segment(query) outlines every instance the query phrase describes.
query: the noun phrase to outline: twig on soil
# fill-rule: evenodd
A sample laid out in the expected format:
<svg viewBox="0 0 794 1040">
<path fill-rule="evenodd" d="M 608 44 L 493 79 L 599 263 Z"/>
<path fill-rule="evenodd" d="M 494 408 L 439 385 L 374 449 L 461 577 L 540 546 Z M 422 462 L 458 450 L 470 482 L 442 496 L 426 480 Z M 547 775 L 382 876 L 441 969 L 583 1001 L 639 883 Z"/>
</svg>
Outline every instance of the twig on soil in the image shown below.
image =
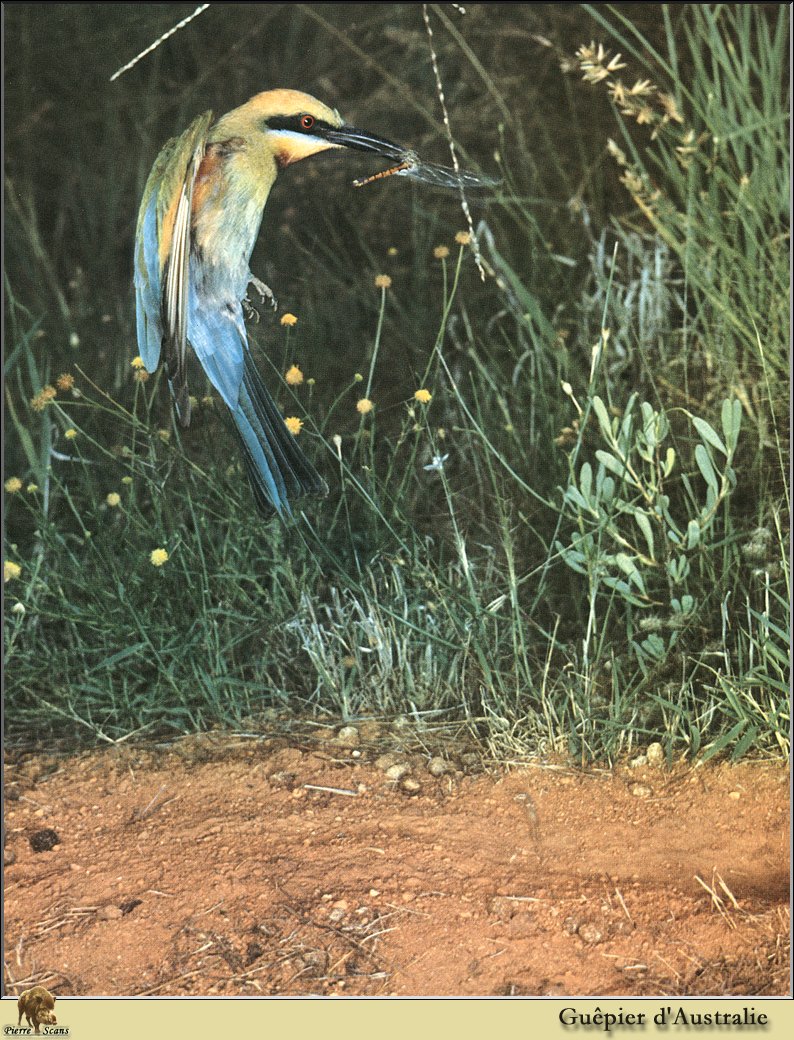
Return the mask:
<svg viewBox="0 0 794 1040">
<path fill-rule="evenodd" d="M 498 898 L 506 901 L 538 903 L 545 901 L 536 897 L 518 896 L 499 896 Z"/>
<path fill-rule="evenodd" d="M 70 990 L 74 992 L 74 986 L 71 979 L 62 973 L 48 970 L 44 970 L 33 973 L 25 978 L 9 983 L 14 988 L 20 990 L 28 989 L 36 985 L 43 985 L 50 990 L 65 983 Z M 7 962 L 4 961 L 4 966 L 10 977 Z"/>
<path fill-rule="evenodd" d="M 84 919 L 95 914 L 100 907 L 94 906 L 87 907 L 73 907 L 61 912 L 56 916 L 46 918 L 36 924 L 33 929 L 33 937 L 36 941 L 48 933 L 59 929 L 68 924 L 76 918 Z"/>
<path fill-rule="evenodd" d="M 719 873 L 715 873 L 715 876 L 720 886 L 731 902 L 735 909 L 742 910 L 738 903 L 733 894 L 729 889 Z"/>
<path fill-rule="evenodd" d="M 307 790 L 311 790 L 347 796 L 358 797 L 359 791 L 308 784 L 304 784 L 303 788 Z"/>
<path fill-rule="evenodd" d="M 615 886 L 615 893 L 618 900 L 627 918 L 632 925 L 634 924 L 632 917 L 627 908 L 622 894 L 619 889 Z"/>
<path fill-rule="evenodd" d="M 188 972 L 174 976 L 162 982 L 155 986 L 142 991 L 137 991 L 131 996 L 146 996 L 151 995 L 161 990 L 172 983 L 192 977 L 202 973 L 204 967 Z"/>
<path fill-rule="evenodd" d="M 737 927 L 736 923 L 730 916 L 727 911 L 724 900 L 718 895 L 714 887 L 709 885 L 701 879 L 699 875 L 694 875 L 695 879 L 705 890 L 710 895 L 713 907 L 717 910 L 733 930 Z M 738 905 L 735 900 L 718 875 L 716 875 L 720 882 L 723 888 L 730 897 L 734 905 L 738 910 Z"/>
<path fill-rule="evenodd" d="M 406 913 L 429 918 L 431 915 L 427 913 L 410 908 L 389 903 L 385 903 L 386 906 L 391 908 L 397 913 Z M 383 920 L 394 915 L 391 914 L 386 915 L 382 915 L 379 920 Z"/>
<path fill-rule="evenodd" d="M 157 792 L 148 804 L 143 810 L 134 810 L 130 819 L 129 823 L 135 823 L 140 822 L 148 816 L 153 814 L 177 798 L 176 795 L 159 802 L 157 800 L 163 792 L 167 789 L 167 785 L 162 784 Z"/>
<path fill-rule="evenodd" d="M 199 912 L 196 916 L 204 916 L 209 914 L 222 905 L 225 900 L 221 900 L 208 908 Z"/>
<path fill-rule="evenodd" d="M 656 951 L 654 951 L 654 956 L 663 963 L 670 973 L 675 976 L 680 983 L 682 981 L 683 977 L 663 956 Z"/>
</svg>

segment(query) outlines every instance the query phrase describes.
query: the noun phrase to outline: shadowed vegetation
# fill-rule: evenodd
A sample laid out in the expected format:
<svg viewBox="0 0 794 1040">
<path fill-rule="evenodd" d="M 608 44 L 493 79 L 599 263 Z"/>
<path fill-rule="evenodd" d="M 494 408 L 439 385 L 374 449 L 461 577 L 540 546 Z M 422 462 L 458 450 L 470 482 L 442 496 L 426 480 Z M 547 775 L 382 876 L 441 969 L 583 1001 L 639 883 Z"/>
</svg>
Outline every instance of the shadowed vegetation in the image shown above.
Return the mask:
<svg viewBox="0 0 794 1040">
<path fill-rule="evenodd" d="M 463 718 L 498 757 L 554 750 L 601 761 L 659 739 L 670 756 L 788 752 L 789 540 L 788 444 L 789 8 L 773 5 L 600 5 L 558 10 L 549 5 L 428 5 L 455 145 L 467 167 L 502 178 L 497 188 L 468 196 L 486 279 L 480 278 L 459 196 L 393 177 L 356 190 L 350 182 L 379 168 L 364 156 L 310 160 L 282 174 L 270 198 L 252 267 L 279 298 L 249 329 L 259 368 L 331 489 L 327 500 L 301 502 L 287 525 L 258 517 L 219 402 L 198 370 L 191 374 L 196 416 L 187 432 L 175 426 L 164 381 L 137 369 L 130 259 L 139 197 L 158 148 L 206 107 L 222 114 L 262 88 L 300 88 L 339 108 L 347 120 L 414 147 L 429 159 L 450 163 L 421 4 L 214 5 L 112 84 L 109 75 L 194 9 L 192 5 L 13 5 L 6 10 L 6 700 L 8 736 L 90 742 L 255 723 L 269 709 L 340 716 L 412 714 L 427 721 Z"/>
</svg>

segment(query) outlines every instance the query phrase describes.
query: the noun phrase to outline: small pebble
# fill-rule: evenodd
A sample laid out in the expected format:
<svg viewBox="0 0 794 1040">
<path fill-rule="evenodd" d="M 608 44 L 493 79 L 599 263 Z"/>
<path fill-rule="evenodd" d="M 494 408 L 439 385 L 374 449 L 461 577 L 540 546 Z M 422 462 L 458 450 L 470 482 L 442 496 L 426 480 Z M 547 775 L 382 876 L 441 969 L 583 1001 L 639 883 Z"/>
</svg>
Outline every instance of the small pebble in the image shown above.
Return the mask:
<svg viewBox="0 0 794 1040">
<path fill-rule="evenodd" d="M 399 780 L 405 776 L 410 772 L 410 766 L 405 763 L 397 763 L 387 768 L 385 774 L 387 779 L 396 781 Z"/>
<path fill-rule="evenodd" d="M 421 783 L 413 777 L 407 776 L 401 780 L 400 786 L 403 791 L 409 794 L 417 794 L 421 789 Z"/>
<path fill-rule="evenodd" d="M 374 765 L 380 770 L 385 771 L 389 770 L 392 766 L 400 764 L 404 762 L 404 756 L 397 753 L 391 752 L 382 755 L 377 758 Z"/>
<path fill-rule="evenodd" d="M 638 798 L 645 799 L 651 797 L 653 793 L 652 789 L 648 785 L 636 783 L 631 786 L 630 791 L 633 796 Z"/>
<path fill-rule="evenodd" d="M 432 776 L 439 777 L 450 771 L 451 765 L 444 759 L 439 756 L 432 758 L 428 766 L 428 771 Z"/>
<path fill-rule="evenodd" d="M 502 921 L 507 921 L 514 915 L 516 904 L 511 900 L 502 896 L 497 895 L 491 899 L 488 907 L 489 913 L 496 917 Z"/>
<path fill-rule="evenodd" d="M 655 742 L 648 746 L 646 753 L 648 765 L 655 768 L 661 768 L 665 761 L 665 754 L 661 743 Z"/>
<path fill-rule="evenodd" d="M 360 736 L 358 730 L 355 726 L 345 726 L 340 729 L 336 738 L 336 743 L 344 747 L 357 747 L 360 741 Z"/>
<path fill-rule="evenodd" d="M 107 920 L 107 921 L 120 919 L 123 915 L 123 912 L 118 906 L 108 905 L 99 908 L 97 912 L 97 918 L 101 920 Z"/>
<path fill-rule="evenodd" d="M 594 945 L 602 942 L 604 937 L 602 932 L 593 924 L 586 922 L 579 926 L 577 933 L 582 940 L 587 944 Z"/>
</svg>

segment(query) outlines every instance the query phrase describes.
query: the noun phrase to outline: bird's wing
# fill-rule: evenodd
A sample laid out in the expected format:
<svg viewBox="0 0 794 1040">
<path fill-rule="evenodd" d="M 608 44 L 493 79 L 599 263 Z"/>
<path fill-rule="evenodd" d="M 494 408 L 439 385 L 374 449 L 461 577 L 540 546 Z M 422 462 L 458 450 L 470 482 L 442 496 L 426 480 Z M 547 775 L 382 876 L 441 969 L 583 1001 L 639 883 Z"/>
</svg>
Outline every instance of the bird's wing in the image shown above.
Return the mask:
<svg viewBox="0 0 794 1040">
<path fill-rule="evenodd" d="M 191 207 L 194 182 L 206 145 L 208 131 L 213 119 L 210 111 L 196 118 L 183 134 L 168 141 L 155 161 L 145 187 L 137 224 L 135 256 L 135 276 L 138 348 L 147 370 L 152 373 L 160 362 L 161 347 L 165 347 L 164 358 L 180 421 L 185 425 L 190 420 L 185 368 L 189 258 L 191 243 Z"/>
</svg>

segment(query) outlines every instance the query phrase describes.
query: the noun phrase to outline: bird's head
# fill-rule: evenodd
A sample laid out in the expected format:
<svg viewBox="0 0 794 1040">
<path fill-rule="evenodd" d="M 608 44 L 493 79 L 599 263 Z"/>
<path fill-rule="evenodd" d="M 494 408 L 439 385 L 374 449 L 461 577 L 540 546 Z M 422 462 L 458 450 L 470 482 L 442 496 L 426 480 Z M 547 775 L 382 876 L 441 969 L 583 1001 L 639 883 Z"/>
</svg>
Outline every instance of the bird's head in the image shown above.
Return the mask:
<svg viewBox="0 0 794 1040">
<path fill-rule="evenodd" d="M 257 94 L 242 106 L 222 118 L 215 129 L 224 136 L 239 133 L 247 138 L 253 130 L 264 134 L 268 146 L 280 166 L 286 166 L 322 151 L 347 147 L 394 156 L 403 151 L 396 145 L 375 135 L 346 126 L 338 112 L 306 93 L 287 89 L 278 89 Z"/>
<path fill-rule="evenodd" d="M 402 157 L 406 150 L 391 141 L 372 133 L 345 125 L 337 111 L 300 90 L 265 90 L 223 117 L 215 126 L 213 136 L 250 136 L 253 130 L 263 133 L 268 146 L 282 167 L 333 148 L 350 148 L 394 158 Z"/>
<path fill-rule="evenodd" d="M 412 151 L 374 133 L 347 125 L 336 110 L 330 108 L 310 95 L 290 89 L 278 89 L 260 93 L 218 121 L 210 139 L 220 140 L 236 136 L 249 140 L 253 134 L 262 134 L 267 147 L 279 166 L 285 166 L 326 150 L 347 148 L 379 155 L 397 164 L 387 171 L 353 182 L 359 186 L 381 177 L 397 174 L 445 187 L 486 187 L 495 185 L 495 181 L 423 161 Z"/>
</svg>

